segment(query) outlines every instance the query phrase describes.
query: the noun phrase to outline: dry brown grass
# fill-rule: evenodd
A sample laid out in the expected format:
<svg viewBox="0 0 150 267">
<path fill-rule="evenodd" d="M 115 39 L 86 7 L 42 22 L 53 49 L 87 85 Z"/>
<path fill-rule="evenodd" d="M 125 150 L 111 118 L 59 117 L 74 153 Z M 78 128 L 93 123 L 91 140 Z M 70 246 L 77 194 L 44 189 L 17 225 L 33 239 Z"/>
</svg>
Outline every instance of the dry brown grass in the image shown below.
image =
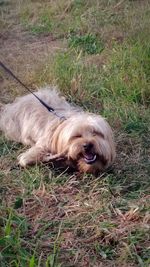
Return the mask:
<svg viewBox="0 0 150 267">
<path fill-rule="evenodd" d="M 87 109 L 102 113 L 107 116 L 115 132 L 117 148 L 117 158 L 113 168 L 96 178 L 91 176 L 66 173 L 55 170 L 51 167 L 44 165 L 32 167 L 24 170 L 18 167 L 16 163 L 17 156 L 24 148 L 5 139 L 3 135 L 0 136 L 0 146 L 1 150 L 0 167 L 1 218 L 0 223 L 1 229 L 0 246 L 1 254 L 0 263 L 4 266 L 16 266 L 27 267 L 34 255 L 34 266 L 45 266 L 49 256 L 52 263 L 46 266 L 58 267 L 60 262 L 62 266 L 87 267 L 112 267 L 149 266 L 149 249 L 150 245 L 149 230 L 150 221 L 149 210 L 150 191 L 149 170 L 149 124 L 148 95 L 142 99 L 138 91 L 148 88 L 149 59 L 148 52 L 144 58 L 142 48 L 148 39 L 148 23 L 149 5 L 148 1 L 114 1 L 107 5 L 105 1 L 52 1 L 17 1 L 13 0 L 2 3 L 1 19 L 2 23 L 0 48 L 2 54 L 1 59 L 29 86 L 34 89 L 46 83 L 57 83 L 70 100 L 74 100 Z M 70 26 L 72 27 L 77 37 L 88 32 L 96 33 L 97 38 L 103 39 L 105 49 L 101 54 L 93 55 L 85 55 L 74 48 L 68 49 L 67 40 L 61 37 L 70 35 Z M 24 90 L 1 70 L 0 78 L 1 84 L 0 101 L 6 103 L 12 101 L 16 96 L 24 94 Z M 47 12 L 51 14 L 53 25 L 53 32 L 47 33 L 43 32 L 37 33 L 41 14 L 47 17 Z M 130 90 L 137 87 L 137 98 L 128 97 L 119 91 L 121 86 L 127 85 Z M 140 42 L 135 44 L 136 39 L 142 40 L 142 47 Z M 124 67 L 127 59 L 129 69 Z M 141 64 L 137 64 L 139 58 L 141 58 Z M 124 77 L 126 83 L 121 83 Z M 62 24 L 57 23 L 61 18 Z M 138 74 L 142 73 L 141 79 Z M 56 260 L 52 259 L 55 254 Z M 116 58 L 112 59 L 114 53 Z"/>
</svg>

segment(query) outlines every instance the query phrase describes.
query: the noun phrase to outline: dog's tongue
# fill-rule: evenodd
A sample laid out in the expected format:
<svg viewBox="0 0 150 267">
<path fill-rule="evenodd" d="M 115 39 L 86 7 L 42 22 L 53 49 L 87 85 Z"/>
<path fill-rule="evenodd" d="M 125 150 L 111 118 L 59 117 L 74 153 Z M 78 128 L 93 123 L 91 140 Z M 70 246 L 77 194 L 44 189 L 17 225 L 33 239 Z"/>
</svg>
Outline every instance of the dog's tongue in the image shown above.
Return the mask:
<svg viewBox="0 0 150 267">
<path fill-rule="evenodd" d="M 93 154 L 85 154 L 84 157 L 88 160 L 92 160 L 94 156 Z"/>
<path fill-rule="evenodd" d="M 85 155 L 84 153 L 84 158 L 87 163 L 91 163 L 95 162 L 96 158 L 96 155 L 91 153 L 86 153 Z"/>
</svg>

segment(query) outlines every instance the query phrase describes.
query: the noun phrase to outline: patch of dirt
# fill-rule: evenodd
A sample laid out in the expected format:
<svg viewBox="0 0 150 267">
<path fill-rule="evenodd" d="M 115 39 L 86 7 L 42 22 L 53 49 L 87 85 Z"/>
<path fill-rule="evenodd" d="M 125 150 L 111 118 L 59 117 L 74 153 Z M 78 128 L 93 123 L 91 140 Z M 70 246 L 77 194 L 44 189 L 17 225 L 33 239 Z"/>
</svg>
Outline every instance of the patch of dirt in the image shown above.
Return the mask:
<svg viewBox="0 0 150 267">
<path fill-rule="evenodd" d="M 64 50 L 66 46 L 65 41 L 61 40 L 54 39 L 52 34 L 40 36 L 34 36 L 25 31 L 24 32 L 20 26 L 12 29 L 8 30 L 1 35 L 0 44 L 1 56 L 0 60 L 9 68 L 13 71 L 15 75 L 19 77 L 22 81 L 28 84 L 28 79 L 31 75 L 32 71 L 35 71 L 36 67 L 44 64 L 48 58 L 52 58 L 52 61 L 55 53 L 60 50 Z M 4 102 L 8 102 L 12 100 L 12 95 L 16 96 L 17 94 L 23 94 L 24 90 L 20 89 L 20 85 L 15 82 L 6 72 L 0 69 L 1 74 L 0 76 L 1 92 L 0 101 Z M 13 94 L 11 93 L 13 89 Z M 21 90 L 21 93 L 18 92 Z M 19 90 L 16 89 L 19 88 Z"/>
</svg>

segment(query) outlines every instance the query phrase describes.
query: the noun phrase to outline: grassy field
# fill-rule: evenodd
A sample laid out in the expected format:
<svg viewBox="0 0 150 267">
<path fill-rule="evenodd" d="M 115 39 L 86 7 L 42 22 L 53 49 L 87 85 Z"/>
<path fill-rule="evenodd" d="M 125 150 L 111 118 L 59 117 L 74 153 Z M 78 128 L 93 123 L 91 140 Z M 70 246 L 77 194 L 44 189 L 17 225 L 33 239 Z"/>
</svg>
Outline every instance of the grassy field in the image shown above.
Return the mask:
<svg viewBox="0 0 150 267">
<path fill-rule="evenodd" d="M 150 2 L 146 0 L 50 0 L 0 0 L 1 59 L 8 66 L 33 90 L 46 84 L 52 84 L 57 85 L 69 101 L 80 105 L 85 109 L 105 116 L 111 125 L 114 131 L 117 150 L 117 157 L 112 169 L 101 174 L 96 178 L 90 175 L 68 174 L 43 165 L 22 169 L 17 166 L 16 158 L 25 148 L 19 144 L 6 140 L 2 133 L 0 137 L 0 266 L 5 267 L 103 267 L 150 267 L 150 130 Z M 0 79 L 1 85 L 0 102 L 7 103 L 26 92 L 0 69 Z"/>
</svg>

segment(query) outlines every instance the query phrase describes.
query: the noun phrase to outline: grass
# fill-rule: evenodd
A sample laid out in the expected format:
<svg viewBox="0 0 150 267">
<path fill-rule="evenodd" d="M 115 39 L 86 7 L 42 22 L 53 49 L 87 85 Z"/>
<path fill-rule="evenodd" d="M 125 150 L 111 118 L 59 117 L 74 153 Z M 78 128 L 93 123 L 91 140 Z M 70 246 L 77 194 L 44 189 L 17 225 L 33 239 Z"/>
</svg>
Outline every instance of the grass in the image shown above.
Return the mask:
<svg viewBox="0 0 150 267">
<path fill-rule="evenodd" d="M 49 267 L 68 266 L 123 266 L 128 267 L 133 266 L 148 267 L 150 263 L 149 208 L 150 180 L 149 176 L 150 118 L 149 106 L 150 100 L 150 38 L 149 25 L 150 5 L 148 0 L 138 1 L 89 1 L 71 0 L 41 1 L 0 1 L 1 7 L 1 25 L 2 36 L 5 46 L 0 45 L 3 53 L 3 59 L 26 84 L 34 88 L 48 84 L 57 84 L 69 101 L 78 104 L 87 110 L 101 114 L 107 118 L 114 130 L 117 149 L 117 158 L 113 168 L 96 178 L 90 175 L 79 176 L 75 173 L 67 174 L 44 165 L 31 167 L 23 170 L 16 163 L 17 156 L 26 148 L 8 140 L 1 134 L 0 141 L 0 264 L 5 267 L 44 266 Z M 5 73 L 1 72 L 2 90 L 0 96 L 3 102 L 9 102 L 22 92 L 20 87 L 10 80 L 6 78 Z"/>
<path fill-rule="evenodd" d="M 82 50 L 82 51 L 87 53 L 88 54 L 97 54 L 103 51 L 104 48 L 102 44 L 97 40 L 96 36 L 95 36 L 91 34 L 87 34 L 82 36 L 78 36 L 73 34 L 70 34 L 70 36 L 68 40 L 69 46 L 74 48 L 78 48 L 80 52 L 81 48 Z"/>
</svg>

